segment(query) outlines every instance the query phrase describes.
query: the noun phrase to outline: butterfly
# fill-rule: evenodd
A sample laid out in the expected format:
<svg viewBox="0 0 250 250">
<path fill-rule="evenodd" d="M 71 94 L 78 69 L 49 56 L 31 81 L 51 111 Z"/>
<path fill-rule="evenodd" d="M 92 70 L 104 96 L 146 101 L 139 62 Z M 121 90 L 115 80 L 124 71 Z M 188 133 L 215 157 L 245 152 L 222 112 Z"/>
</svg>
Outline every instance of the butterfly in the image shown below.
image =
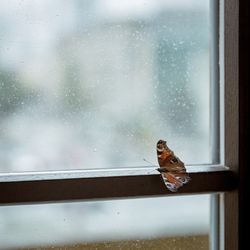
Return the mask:
<svg viewBox="0 0 250 250">
<path fill-rule="evenodd" d="M 167 142 L 163 140 L 159 140 L 157 143 L 157 153 L 158 161 L 160 168 L 157 168 L 157 171 L 159 171 L 167 188 L 171 191 L 173 192 L 177 192 L 177 190 L 185 184 L 189 182 L 191 179 L 186 171 L 184 164 L 179 158 L 175 156 L 174 152 L 170 149 L 168 148 L 167 143 Z"/>
</svg>

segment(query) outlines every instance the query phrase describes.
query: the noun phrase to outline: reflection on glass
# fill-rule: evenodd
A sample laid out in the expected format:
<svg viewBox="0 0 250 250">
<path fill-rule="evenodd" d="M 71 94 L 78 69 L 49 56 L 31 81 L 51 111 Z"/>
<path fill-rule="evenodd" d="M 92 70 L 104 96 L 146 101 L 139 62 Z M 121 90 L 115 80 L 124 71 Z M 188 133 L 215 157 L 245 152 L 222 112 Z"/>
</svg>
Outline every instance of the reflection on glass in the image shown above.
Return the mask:
<svg viewBox="0 0 250 250">
<path fill-rule="evenodd" d="M 83 0 L 46 0 L 42 1 L 26 0 L 0 1 L 0 172 L 18 171 L 138 166 L 145 165 L 143 157 L 156 164 L 155 144 L 159 138 L 166 139 L 173 150 L 188 164 L 211 162 L 209 149 L 209 1 L 189 0 L 175 1 L 163 0 L 133 1 L 97 0 L 93 1 Z"/>
<path fill-rule="evenodd" d="M 9 206 L 0 207 L 0 240 L 1 244 L 0 249 L 38 247 L 81 245 L 96 244 L 105 241 L 107 245 L 113 242 L 127 242 L 124 247 L 128 244 L 137 244 L 139 246 L 145 246 L 154 242 L 160 246 L 167 240 L 171 246 L 179 246 L 178 237 L 183 237 L 181 242 L 186 242 L 187 246 L 197 241 L 198 247 L 202 240 L 205 245 L 204 249 L 208 249 L 207 244 L 208 244 L 207 237 L 209 229 L 209 195 L 190 196 L 123 200 L 85 202 L 77 203 L 68 203 L 44 205 L 37 205 Z M 181 248 L 179 249 L 200 249 L 199 248 Z M 193 236 L 200 236 L 194 239 Z M 173 248 L 163 248 L 166 249 L 175 249 Z"/>
</svg>

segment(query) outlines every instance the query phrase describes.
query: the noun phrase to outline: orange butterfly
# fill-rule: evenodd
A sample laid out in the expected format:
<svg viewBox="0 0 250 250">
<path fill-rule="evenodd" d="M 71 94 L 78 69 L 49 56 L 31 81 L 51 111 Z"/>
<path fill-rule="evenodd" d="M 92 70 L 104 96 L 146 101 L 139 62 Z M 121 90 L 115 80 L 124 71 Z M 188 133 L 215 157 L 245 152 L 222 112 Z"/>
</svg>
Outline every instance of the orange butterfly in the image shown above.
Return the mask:
<svg viewBox="0 0 250 250">
<path fill-rule="evenodd" d="M 167 142 L 163 140 L 159 140 L 157 143 L 157 151 L 158 161 L 160 166 L 157 170 L 160 172 L 166 186 L 170 191 L 175 192 L 181 187 L 185 184 L 189 182 L 191 179 L 186 171 L 184 164 L 179 158 L 175 156 L 173 151 L 169 149 L 166 143 Z"/>
</svg>

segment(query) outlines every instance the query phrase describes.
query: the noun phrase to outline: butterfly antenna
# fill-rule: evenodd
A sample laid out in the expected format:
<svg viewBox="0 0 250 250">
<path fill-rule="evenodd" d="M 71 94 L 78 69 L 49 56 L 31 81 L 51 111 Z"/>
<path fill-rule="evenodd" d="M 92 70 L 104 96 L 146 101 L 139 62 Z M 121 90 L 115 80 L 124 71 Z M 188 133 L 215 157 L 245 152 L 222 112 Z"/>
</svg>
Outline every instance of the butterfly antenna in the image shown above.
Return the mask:
<svg viewBox="0 0 250 250">
<path fill-rule="evenodd" d="M 153 167 L 155 167 L 155 165 L 144 158 L 143 157 L 143 161 L 147 162 L 148 163 Z M 148 174 L 155 171 L 155 169 L 153 169 L 153 170 L 148 172 Z"/>
<path fill-rule="evenodd" d="M 143 157 L 143 161 L 147 162 L 148 163 L 152 166 L 155 167 L 155 165 L 144 158 Z"/>
</svg>

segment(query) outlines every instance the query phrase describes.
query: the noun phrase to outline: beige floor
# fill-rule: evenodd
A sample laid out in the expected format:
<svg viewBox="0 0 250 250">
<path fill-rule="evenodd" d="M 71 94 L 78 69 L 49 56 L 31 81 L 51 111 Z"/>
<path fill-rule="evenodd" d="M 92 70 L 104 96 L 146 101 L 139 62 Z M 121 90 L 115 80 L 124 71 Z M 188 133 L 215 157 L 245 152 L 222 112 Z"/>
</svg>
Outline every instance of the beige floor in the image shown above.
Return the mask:
<svg viewBox="0 0 250 250">
<path fill-rule="evenodd" d="M 38 248 L 33 248 L 28 250 L 87 250 L 127 250 L 134 250 L 132 249 L 141 250 L 209 250 L 209 240 L 207 235 L 201 235 L 199 236 L 176 237 L 172 238 L 165 238 L 149 240 L 141 240 L 114 242 L 107 242 L 87 244 L 83 244 L 71 246 L 55 246 L 43 248 L 44 247 Z"/>
</svg>

